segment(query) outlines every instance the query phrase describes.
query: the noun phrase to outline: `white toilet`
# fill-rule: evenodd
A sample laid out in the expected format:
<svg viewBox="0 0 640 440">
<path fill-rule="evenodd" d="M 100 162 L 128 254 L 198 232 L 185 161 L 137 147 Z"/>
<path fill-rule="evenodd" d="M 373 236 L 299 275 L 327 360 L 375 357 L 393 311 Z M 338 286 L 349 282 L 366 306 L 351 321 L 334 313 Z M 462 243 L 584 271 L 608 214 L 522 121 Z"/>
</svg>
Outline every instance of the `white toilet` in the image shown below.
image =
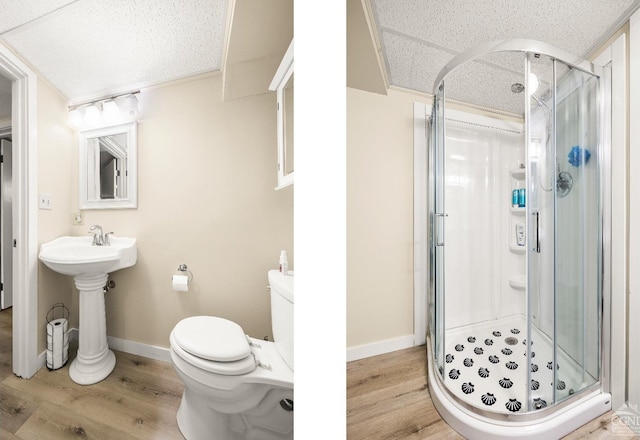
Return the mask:
<svg viewBox="0 0 640 440">
<path fill-rule="evenodd" d="M 284 277 L 277 269 L 268 272 L 271 296 L 272 329 L 275 342 L 247 337 L 239 325 L 223 318 L 208 316 L 198 316 L 185 318 L 176 325 L 170 335 L 170 351 L 173 364 L 185 387 L 177 417 L 178 425 L 186 440 L 272 440 L 293 439 L 293 272 Z"/>
</svg>

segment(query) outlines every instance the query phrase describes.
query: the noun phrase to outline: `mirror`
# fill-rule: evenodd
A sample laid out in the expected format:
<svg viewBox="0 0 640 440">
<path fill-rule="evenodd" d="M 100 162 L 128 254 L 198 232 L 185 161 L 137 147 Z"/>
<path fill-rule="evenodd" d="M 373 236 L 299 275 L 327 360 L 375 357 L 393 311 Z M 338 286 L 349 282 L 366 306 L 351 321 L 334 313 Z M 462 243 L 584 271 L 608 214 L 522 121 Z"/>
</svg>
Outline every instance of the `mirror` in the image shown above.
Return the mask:
<svg viewBox="0 0 640 440">
<path fill-rule="evenodd" d="M 112 209 L 137 208 L 137 126 L 135 122 L 80 132 L 79 186 L 80 202 L 79 209 Z"/>
<path fill-rule="evenodd" d="M 294 82 L 293 77 L 294 70 L 293 61 L 293 40 L 284 56 L 272 81 L 269 89 L 276 91 L 277 99 L 277 155 L 278 185 L 276 191 L 293 183 L 294 170 L 294 145 L 293 141 L 294 127 L 293 119 L 294 113 L 294 90 L 293 86 Z"/>
<path fill-rule="evenodd" d="M 294 75 L 292 74 L 284 87 L 283 94 L 283 101 L 284 147 L 284 162 L 283 160 L 284 176 L 294 172 L 293 164 L 294 144 L 293 128 L 294 124 L 294 90 L 293 86 L 294 80 Z"/>
</svg>

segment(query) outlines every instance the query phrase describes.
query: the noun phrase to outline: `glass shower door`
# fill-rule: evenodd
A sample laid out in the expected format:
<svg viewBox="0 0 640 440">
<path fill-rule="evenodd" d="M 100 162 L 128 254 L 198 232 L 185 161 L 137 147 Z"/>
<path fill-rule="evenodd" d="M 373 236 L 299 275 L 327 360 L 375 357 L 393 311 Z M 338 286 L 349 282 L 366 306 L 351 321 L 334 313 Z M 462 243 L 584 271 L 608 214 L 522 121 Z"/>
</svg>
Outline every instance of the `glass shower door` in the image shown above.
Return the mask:
<svg viewBox="0 0 640 440">
<path fill-rule="evenodd" d="M 555 91 L 557 108 L 555 118 L 557 122 L 556 139 L 557 181 L 555 192 L 556 222 L 555 257 L 556 261 L 555 288 L 556 357 L 557 363 L 554 377 L 556 402 L 599 381 L 600 368 L 601 247 L 599 181 L 599 124 L 598 101 L 599 77 L 569 67 L 556 60 L 556 69 L 559 73 Z M 565 364 L 569 368 L 556 368 Z"/>
<path fill-rule="evenodd" d="M 555 272 L 555 207 L 554 198 L 556 178 L 556 159 L 554 106 L 555 90 L 553 85 L 555 80 L 554 60 L 550 57 L 527 53 L 525 61 L 526 83 L 526 101 L 525 114 L 527 137 L 526 215 L 527 223 L 527 292 L 526 299 L 527 321 L 526 329 L 527 357 L 528 411 L 539 410 L 554 403 L 554 378 L 552 367 L 555 362 L 554 280 Z"/>
<path fill-rule="evenodd" d="M 550 58 L 529 53 L 525 62 L 528 74 L 527 135 L 527 341 L 528 381 L 531 385 L 528 401 L 529 410 L 538 410 L 564 399 L 598 381 L 600 370 L 599 342 L 600 338 L 600 253 L 598 161 L 598 78 Z"/>
</svg>

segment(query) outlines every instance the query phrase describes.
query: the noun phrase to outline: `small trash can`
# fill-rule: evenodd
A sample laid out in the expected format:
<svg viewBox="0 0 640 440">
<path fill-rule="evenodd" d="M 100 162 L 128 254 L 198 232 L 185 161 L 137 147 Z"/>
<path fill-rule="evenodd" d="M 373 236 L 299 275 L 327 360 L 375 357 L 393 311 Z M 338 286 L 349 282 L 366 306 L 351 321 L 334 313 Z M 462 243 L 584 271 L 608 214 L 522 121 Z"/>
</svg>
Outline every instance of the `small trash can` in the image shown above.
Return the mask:
<svg viewBox="0 0 640 440">
<path fill-rule="evenodd" d="M 47 342 L 46 365 L 49 370 L 55 370 L 61 368 L 67 363 L 68 359 L 69 338 L 68 333 L 68 322 L 69 312 L 63 303 L 55 303 L 47 314 Z"/>
</svg>

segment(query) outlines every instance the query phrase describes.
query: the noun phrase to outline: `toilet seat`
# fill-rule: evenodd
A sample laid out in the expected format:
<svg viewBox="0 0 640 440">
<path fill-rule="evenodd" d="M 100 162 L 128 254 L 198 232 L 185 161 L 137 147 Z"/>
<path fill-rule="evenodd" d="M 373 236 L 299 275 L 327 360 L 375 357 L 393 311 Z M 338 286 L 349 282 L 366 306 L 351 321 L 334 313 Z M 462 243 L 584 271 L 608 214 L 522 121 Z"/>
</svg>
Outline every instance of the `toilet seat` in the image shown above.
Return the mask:
<svg viewBox="0 0 640 440">
<path fill-rule="evenodd" d="M 196 316 L 183 319 L 175 327 L 170 336 L 171 342 L 176 353 L 186 361 L 206 371 L 224 375 L 239 375 L 248 373 L 256 368 L 256 362 L 251 350 L 247 337 L 241 327 L 236 323 L 220 317 L 204 316 Z"/>
</svg>

